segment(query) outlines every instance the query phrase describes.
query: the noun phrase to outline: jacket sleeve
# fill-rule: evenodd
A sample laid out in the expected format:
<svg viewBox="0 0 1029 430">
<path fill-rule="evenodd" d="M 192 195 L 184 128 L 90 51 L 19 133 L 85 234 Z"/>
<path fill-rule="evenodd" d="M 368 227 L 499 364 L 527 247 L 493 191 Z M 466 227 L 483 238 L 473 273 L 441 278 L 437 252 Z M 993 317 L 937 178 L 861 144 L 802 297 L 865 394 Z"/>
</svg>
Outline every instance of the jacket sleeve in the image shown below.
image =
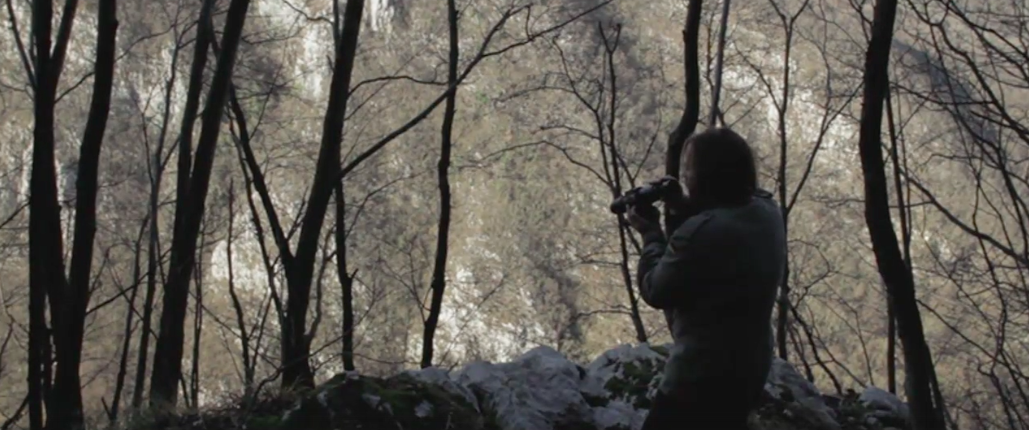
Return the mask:
<svg viewBox="0 0 1029 430">
<path fill-rule="evenodd" d="M 697 244 L 697 236 L 710 219 L 709 215 L 704 214 L 693 217 L 676 229 L 667 240 L 660 231 L 652 232 L 644 236 L 644 245 L 637 272 L 640 295 L 644 302 L 657 309 L 666 309 L 681 306 L 689 293 L 690 283 L 702 275 L 704 250 Z"/>
</svg>

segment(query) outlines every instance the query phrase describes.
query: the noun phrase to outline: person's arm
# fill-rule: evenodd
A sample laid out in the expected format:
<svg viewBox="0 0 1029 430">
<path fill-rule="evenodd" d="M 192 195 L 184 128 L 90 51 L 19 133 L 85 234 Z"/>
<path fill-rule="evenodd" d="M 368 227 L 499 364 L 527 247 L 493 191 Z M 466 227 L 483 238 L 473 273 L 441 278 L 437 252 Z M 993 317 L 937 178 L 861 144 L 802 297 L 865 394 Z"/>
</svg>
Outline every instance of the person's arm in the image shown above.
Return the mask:
<svg viewBox="0 0 1029 430">
<path fill-rule="evenodd" d="M 691 216 L 695 215 L 687 199 L 683 197 L 666 203 L 666 220 L 665 225 L 667 230 L 673 232 L 679 229 Z"/>
<path fill-rule="evenodd" d="M 668 240 L 660 230 L 651 231 L 644 234 L 644 243 L 637 274 L 640 296 L 650 306 L 659 309 L 667 309 L 681 304 L 688 293 L 684 280 L 697 280 L 705 263 L 701 260 L 705 251 L 696 245 L 696 234 L 710 221 L 710 215 L 702 214 L 691 218 L 684 224 L 673 232 Z"/>
</svg>

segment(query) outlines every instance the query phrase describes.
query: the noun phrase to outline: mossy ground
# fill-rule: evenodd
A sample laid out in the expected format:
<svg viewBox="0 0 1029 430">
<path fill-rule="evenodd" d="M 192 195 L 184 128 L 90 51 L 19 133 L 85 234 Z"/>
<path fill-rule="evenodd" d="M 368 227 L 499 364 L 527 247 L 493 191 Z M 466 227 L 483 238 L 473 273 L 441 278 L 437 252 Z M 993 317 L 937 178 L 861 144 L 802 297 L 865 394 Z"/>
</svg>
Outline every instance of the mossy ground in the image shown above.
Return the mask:
<svg viewBox="0 0 1029 430">
<path fill-rule="evenodd" d="M 127 417 L 118 428 L 128 430 L 221 430 L 235 429 L 258 430 L 276 430 L 281 427 L 283 414 L 295 403 L 297 397 L 276 393 L 268 393 L 256 399 L 250 400 L 240 398 L 227 400 L 219 404 L 205 408 L 201 411 L 188 411 L 164 415 L 159 417 L 151 414 Z"/>
</svg>

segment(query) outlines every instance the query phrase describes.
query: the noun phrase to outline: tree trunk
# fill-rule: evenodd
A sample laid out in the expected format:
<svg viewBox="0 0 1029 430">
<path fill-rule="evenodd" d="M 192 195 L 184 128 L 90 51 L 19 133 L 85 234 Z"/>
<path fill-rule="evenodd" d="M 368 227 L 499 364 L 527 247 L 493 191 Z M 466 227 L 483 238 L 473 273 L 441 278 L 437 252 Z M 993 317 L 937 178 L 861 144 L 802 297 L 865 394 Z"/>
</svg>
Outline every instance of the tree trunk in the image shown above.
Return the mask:
<svg viewBox="0 0 1029 430">
<path fill-rule="evenodd" d="M 598 25 L 598 29 L 605 48 L 605 64 L 607 80 L 605 84 L 609 85 L 609 99 L 600 103 L 607 103 L 607 110 L 608 116 L 605 127 L 598 126 L 599 143 L 602 157 L 611 167 L 605 166 L 606 179 L 615 199 L 622 194 L 622 182 L 621 171 L 625 169 L 622 158 L 618 152 L 616 142 L 616 127 L 618 107 L 618 84 L 614 58 L 620 41 L 621 31 L 621 25 L 616 25 L 613 38 L 608 36 L 602 25 Z M 647 342 L 648 338 L 645 327 L 639 312 L 639 301 L 634 291 L 632 278 L 629 267 L 628 237 L 630 237 L 629 226 L 622 213 L 617 218 L 619 230 L 619 249 L 621 256 L 621 261 L 620 265 L 623 281 L 629 297 L 630 311 L 630 316 L 636 335 L 637 341 L 642 343 Z M 607 142 L 603 137 L 606 130 Z"/>
<path fill-rule="evenodd" d="M 892 106 L 891 93 L 887 92 L 885 100 L 890 141 L 890 151 L 893 167 L 894 184 L 899 211 L 904 248 L 903 255 L 907 273 L 912 274 L 912 267 L 910 257 L 910 233 L 904 191 L 901 178 L 903 169 L 898 151 L 898 139 L 894 114 Z M 887 383 L 889 392 L 896 394 L 896 312 L 894 300 L 887 291 L 887 317 L 888 321 L 887 336 Z"/>
<path fill-rule="evenodd" d="M 941 405 L 935 404 L 933 389 L 935 374 L 930 350 L 926 342 L 916 296 L 913 278 L 903 259 L 891 219 L 885 170 L 881 145 L 882 123 L 884 99 L 888 90 L 888 65 L 897 5 L 897 0 L 879 0 L 875 7 L 870 41 L 865 63 L 864 83 L 859 142 L 865 189 L 865 215 L 879 271 L 896 306 L 897 328 L 903 348 L 907 390 L 915 430 L 937 430 L 945 428 Z"/>
<path fill-rule="evenodd" d="M 295 257 L 286 268 L 289 294 L 287 300 L 287 319 L 283 329 L 282 385 L 283 389 L 302 388 L 314 388 L 313 374 L 309 362 L 309 345 L 306 339 L 306 320 L 316 253 L 329 199 L 340 178 L 340 153 L 345 115 L 364 6 L 364 0 L 351 0 L 346 4 L 340 41 L 337 45 L 329 97 L 323 122 L 322 140 L 314 179 L 304 215 Z"/>
<path fill-rule="evenodd" d="M 160 190 L 165 166 L 162 158 L 170 117 L 172 98 L 177 76 L 177 67 L 181 44 L 177 41 L 172 54 L 171 66 L 169 71 L 170 75 L 165 87 L 165 95 L 161 127 L 156 148 L 150 159 L 151 177 L 151 183 L 149 201 L 149 226 L 147 280 L 142 319 L 142 325 L 140 337 L 140 344 L 137 356 L 137 365 L 131 404 L 133 409 L 138 411 L 142 403 L 147 365 L 152 320 L 153 300 L 155 294 L 160 261 L 159 236 L 159 210 Z"/>
<path fill-rule="evenodd" d="M 193 347 L 191 363 L 192 364 L 190 384 L 191 403 L 194 408 L 199 408 L 199 403 L 200 380 L 199 376 L 200 368 L 200 360 L 203 320 L 203 259 L 201 258 L 195 262 L 195 270 L 196 274 L 194 278 L 195 290 L 194 324 L 193 337 Z M 200 238 L 199 254 L 203 255 L 203 251 L 206 246 L 206 235 L 202 228 Z M 206 225 L 205 221 L 202 225 Z"/>
<path fill-rule="evenodd" d="M 715 80 L 712 92 L 712 105 L 708 122 L 708 127 L 714 127 L 721 116 L 719 105 L 722 84 L 723 66 L 726 36 L 731 3 L 730 0 L 722 0 L 722 10 L 716 55 L 715 76 Z"/>
<path fill-rule="evenodd" d="M 254 369 L 251 364 L 250 337 L 246 326 L 243 308 L 235 288 L 235 282 L 233 258 L 235 203 L 234 183 L 230 181 L 228 193 L 228 230 L 226 244 L 226 255 L 229 292 L 236 318 L 237 325 L 240 332 L 241 354 L 244 370 L 244 398 L 248 401 L 252 398 L 254 386 Z"/>
<path fill-rule="evenodd" d="M 33 143 L 29 206 L 29 243 L 30 331 L 28 389 L 30 428 L 35 430 L 44 428 L 43 413 L 47 411 L 47 425 L 65 426 L 69 422 L 67 417 L 81 415 L 81 393 L 78 386 L 71 387 L 70 383 L 78 378 L 78 358 L 81 351 L 68 351 L 69 340 L 76 336 L 64 333 L 65 309 L 78 308 L 68 300 L 82 300 L 79 294 L 68 295 L 68 283 L 65 277 L 61 222 L 55 170 L 55 122 L 54 113 L 57 83 L 71 31 L 77 4 L 75 0 L 66 2 L 54 50 L 51 52 L 53 4 L 50 0 L 32 2 L 32 30 L 35 48 L 34 115 Z M 53 338 L 59 364 L 58 384 L 56 391 L 51 385 L 52 370 L 50 332 L 58 334 Z M 48 298 L 51 309 L 51 327 L 47 329 L 45 315 Z M 90 120 L 94 125 L 86 131 L 96 130 L 98 114 L 91 109 Z M 55 398 L 66 403 L 53 409 Z M 93 99 L 103 98 L 101 93 Z M 96 136 L 95 131 L 86 137 Z M 96 79 L 102 85 L 102 77 Z"/>
<path fill-rule="evenodd" d="M 685 97 L 685 106 L 679 122 L 673 131 L 669 134 L 665 159 L 665 174 L 674 178 L 679 178 L 680 174 L 681 158 L 685 143 L 689 136 L 693 134 L 699 122 L 700 108 L 699 38 L 699 31 L 701 23 L 702 5 L 702 0 L 690 0 L 688 6 L 685 26 L 683 31 L 684 53 Z M 678 221 L 671 214 L 668 207 L 664 207 L 664 225 L 666 234 L 670 235 L 678 225 Z M 671 312 L 663 312 L 670 331 L 673 323 Z"/>
<path fill-rule="evenodd" d="M 785 38 L 782 99 L 778 108 L 778 129 L 780 152 L 778 175 L 778 185 L 779 202 L 784 224 L 784 234 L 788 239 L 789 225 L 789 198 L 787 190 L 788 142 L 786 118 L 789 106 L 790 88 L 790 59 L 792 52 L 792 22 L 787 26 Z M 777 306 L 777 321 L 776 332 L 779 357 L 783 360 L 788 360 L 788 351 L 787 336 L 790 329 L 789 324 L 790 308 L 792 304 L 790 300 L 790 269 L 789 252 L 786 252 Z"/>
<path fill-rule="evenodd" d="M 45 354 L 49 340 L 46 324 L 46 310 L 47 292 L 54 280 L 53 273 L 63 273 L 59 232 L 55 236 L 54 227 L 60 225 L 54 167 L 54 120 L 53 115 L 55 94 L 48 83 L 48 57 L 50 50 L 53 7 L 51 0 L 38 0 L 33 2 L 32 17 L 32 33 L 36 50 L 34 97 L 34 119 L 32 165 L 29 202 L 29 276 L 30 298 L 29 304 L 30 322 L 28 385 L 29 418 L 31 430 L 42 430 L 44 426 L 44 381 L 47 377 L 45 363 L 50 360 L 49 354 Z M 56 268 L 49 265 L 55 262 L 59 264 Z"/>
<path fill-rule="evenodd" d="M 186 213 L 186 205 L 188 201 L 189 177 L 191 168 L 193 131 L 203 85 L 203 75 L 205 68 L 209 43 L 209 32 L 202 31 L 210 22 L 211 10 L 214 6 L 214 0 L 204 0 L 198 20 L 192 63 L 189 79 L 185 104 L 179 132 L 175 211 L 173 221 L 173 255 L 176 238 L 182 234 L 180 226 Z M 158 224 L 160 181 L 162 170 L 161 151 L 155 155 L 155 165 L 160 166 L 151 191 L 151 210 L 152 214 L 151 239 L 149 247 L 150 257 L 148 269 L 148 284 L 144 307 L 143 324 L 133 403 L 133 408 L 139 408 L 142 403 L 153 311 L 153 296 L 156 291 L 156 274 L 161 268 Z M 169 114 L 173 84 L 177 69 L 173 67 L 171 71 L 173 75 L 166 88 L 165 125 Z M 168 387 L 162 387 L 162 391 L 175 390 L 174 383 L 161 382 Z M 173 59 L 173 66 L 177 61 L 178 48 Z M 155 379 L 152 375 L 151 386 L 152 391 Z M 155 366 L 159 360 L 155 354 L 154 358 Z M 163 129 L 160 143 L 163 143 L 164 131 Z"/>
<path fill-rule="evenodd" d="M 679 122 L 668 138 L 665 161 L 665 174 L 678 179 L 680 172 L 680 163 L 684 145 L 689 136 L 693 134 L 699 121 L 700 109 L 699 37 L 702 9 L 702 0 L 690 0 L 683 35 L 684 51 L 685 95 L 685 107 Z M 671 226 L 666 207 L 665 214 L 665 226 L 667 231 Z"/>
<path fill-rule="evenodd" d="M 237 50 L 248 10 L 250 0 L 232 0 L 227 12 L 222 51 L 219 56 L 203 116 L 201 133 L 198 143 L 194 170 L 191 176 L 185 210 L 180 218 L 176 213 L 176 229 L 173 238 L 169 278 L 165 283 L 163 308 L 158 339 L 155 348 L 150 404 L 158 414 L 174 407 L 177 402 L 178 393 L 177 384 L 181 377 L 181 360 L 183 355 L 184 327 L 189 284 L 195 259 L 200 223 L 203 216 L 214 154 Z M 198 27 L 198 38 L 205 34 L 204 27 L 209 25 L 210 0 L 205 5 L 208 17 L 202 17 Z"/>
<path fill-rule="evenodd" d="M 117 27 L 115 0 L 101 0 L 97 15 L 97 48 L 95 72 L 90 109 L 81 146 L 77 172 L 74 235 L 68 289 L 61 304 L 63 324 L 58 328 L 55 340 L 58 366 L 54 382 L 54 400 L 59 407 L 54 411 L 49 411 L 48 428 L 59 429 L 76 429 L 84 427 L 79 369 L 81 360 L 86 311 L 89 303 L 94 240 L 96 228 L 96 206 L 99 159 L 109 113 L 114 74 Z"/>
<path fill-rule="evenodd" d="M 336 224 L 335 237 L 337 273 L 341 288 L 343 313 L 342 324 L 342 357 L 345 371 L 351 371 L 356 370 L 354 359 L 354 343 L 353 285 L 354 275 L 348 272 L 346 242 L 348 237 L 346 229 L 345 195 L 343 185 L 341 181 L 336 187 L 335 195 L 336 205 Z"/>
<path fill-rule="evenodd" d="M 141 275 L 141 268 L 142 244 L 149 222 L 149 215 L 141 225 L 135 246 L 133 269 L 133 282 L 130 295 L 127 304 L 127 310 L 123 332 L 122 348 L 115 383 L 115 390 L 108 415 L 109 421 L 113 424 L 117 422 L 121 404 L 121 400 L 124 389 L 124 382 L 127 375 L 130 349 L 133 327 L 133 318 L 135 314 L 135 305 L 139 290 Z"/>
<path fill-rule="evenodd" d="M 432 367 L 434 337 L 442 307 L 442 302 L 446 285 L 446 268 L 451 211 L 451 192 L 449 180 L 449 170 L 452 145 L 452 132 L 456 109 L 456 88 L 448 93 L 446 97 L 441 135 L 441 152 L 437 170 L 440 195 L 440 213 L 435 262 L 430 286 L 432 291 L 429 315 L 425 321 L 423 338 L 421 368 Z M 447 0 L 449 36 L 448 86 L 457 86 L 459 53 L 458 38 L 458 13 L 454 0 Z"/>
</svg>

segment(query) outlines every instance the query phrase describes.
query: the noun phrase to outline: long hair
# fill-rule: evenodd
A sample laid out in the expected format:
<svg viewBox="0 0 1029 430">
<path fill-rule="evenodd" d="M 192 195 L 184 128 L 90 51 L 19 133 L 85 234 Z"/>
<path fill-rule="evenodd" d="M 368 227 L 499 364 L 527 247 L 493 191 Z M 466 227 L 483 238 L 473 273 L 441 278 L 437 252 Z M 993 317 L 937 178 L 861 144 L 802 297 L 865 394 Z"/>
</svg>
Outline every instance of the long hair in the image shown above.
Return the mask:
<svg viewBox="0 0 1029 430">
<path fill-rule="evenodd" d="M 752 149 L 746 140 L 736 132 L 724 127 L 712 127 L 690 137 L 686 143 L 687 147 L 682 162 L 684 170 L 690 166 L 691 177 L 687 179 L 691 200 L 705 207 L 733 206 L 745 203 L 753 196 L 758 187 L 756 165 Z"/>
</svg>

